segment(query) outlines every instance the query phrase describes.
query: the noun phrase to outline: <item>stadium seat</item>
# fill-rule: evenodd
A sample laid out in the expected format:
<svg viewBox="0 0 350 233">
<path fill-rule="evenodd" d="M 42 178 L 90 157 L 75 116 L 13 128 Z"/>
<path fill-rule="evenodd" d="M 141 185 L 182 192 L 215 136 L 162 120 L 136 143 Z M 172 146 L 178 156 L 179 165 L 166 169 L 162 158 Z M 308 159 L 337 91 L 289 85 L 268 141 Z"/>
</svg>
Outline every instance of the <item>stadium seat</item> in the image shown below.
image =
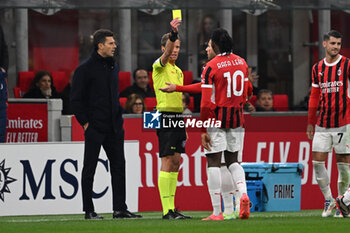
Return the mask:
<svg viewBox="0 0 350 233">
<path fill-rule="evenodd" d="M 120 93 L 128 87 L 131 86 L 131 74 L 130 72 L 120 71 L 119 74 L 119 93 Z"/>
<path fill-rule="evenodd" d="M 33 80 L 35 75 L 35 71 L 22 71 L 18 73 L 18 85 L 13 89 L 14 91 L 15 97 L 18 98 L 22 97 L 24 93 L 28 91 Z M 62 71 L 54 71 L 49 73 L 53 74 L 52 75 L 53 81 L 57 91 L 61 92 L 68 83 L 68 78 L 66 72 Z"/>
<path fill-rule="evenodd" d="M 155 97 L 147 97 L 144 99 L 146 107 L 146 111 L 153 111 L 157 104 L 157 101 Z"/>
<path fill-rule="evenodd" d="M 20 88 L 18 87 L 14 87 L 13 90 L 15 99 L 16 98 L 21 98 L 23 94 L 22 93 Z"/>
<path fill-rule="evenodd" d="M 146 111 L 153 111 L 157 104 L 156 98 L 154 97 L 146 97 L 144 100 L 146 107 Z M 120 103 L 123 108 L 125 107 L 125 104 L 127 100 L 127 97 L 120 97 L 119 100 Z"/>
<path fill-rule="evenodd" d="M 55 86 L 57 91 L 60 92 L 65 88 L 68 83 L 68 78 L 66 72 L 62 71 L 55 71 L 51 72 L 51 73 L 54 85 Z"/>
<path fill-rule="evenodd" d="M 120 104 L 124 109 L 125 104 L 127 100 L 127 97 L 120 97 L 119 100 Z"/>
<path fill-rule="evenodd" d="M 278 93 L 277 95 L 273 95 L 273 107 L 275 111 L 289 111 L 288 100 L 288 96 L 284 94 L 279 95 Z M 249 102 L 253 105 L 256 106 L 257 97 L 258 96 L 254 95 L 247 101 Z"/>
<path fill-rule="evenodd" d="M 18 74 L 18 79 L 17 86 L 20 90 L 20 93 L 24 93 L 27 92 L 35 75 L 35 72 L 31 71 L 20 71 Z M 21 95 L 22 97 L 22 94 Z"/>
<path fill-rule="evenodd" d="M 257 97 L 258 96 L 254 95 L 247 101 L 249 102 L 254 106 L 256 106 Z"/>
<path fill-rule="evenodd" d="M 273 107 L 275 111 L 287 111 L 289 110 L 288 101 L 288 96 L 284 94 L 282 95 L 273 95 Z"/>
</svg>

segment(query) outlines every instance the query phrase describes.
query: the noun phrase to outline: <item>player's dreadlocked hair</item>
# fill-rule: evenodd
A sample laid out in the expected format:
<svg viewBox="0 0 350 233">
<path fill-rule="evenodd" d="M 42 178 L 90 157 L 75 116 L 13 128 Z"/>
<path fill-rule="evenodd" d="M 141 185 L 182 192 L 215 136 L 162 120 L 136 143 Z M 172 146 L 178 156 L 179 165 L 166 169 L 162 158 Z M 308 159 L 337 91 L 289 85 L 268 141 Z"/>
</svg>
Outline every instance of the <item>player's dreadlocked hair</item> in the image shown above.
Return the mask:
<svg viewBox="0 0 350 233">
<path fill-rule="evenodd" d="M 215 29 L 211 37 L 212 43 L 214 43 L 219 47 L 220 53 L 231 53 L 233 49 L 233 41 L 232 39 L 226 30 L 221 28 L 217 28 L 219 29 Z"/>
</svg>

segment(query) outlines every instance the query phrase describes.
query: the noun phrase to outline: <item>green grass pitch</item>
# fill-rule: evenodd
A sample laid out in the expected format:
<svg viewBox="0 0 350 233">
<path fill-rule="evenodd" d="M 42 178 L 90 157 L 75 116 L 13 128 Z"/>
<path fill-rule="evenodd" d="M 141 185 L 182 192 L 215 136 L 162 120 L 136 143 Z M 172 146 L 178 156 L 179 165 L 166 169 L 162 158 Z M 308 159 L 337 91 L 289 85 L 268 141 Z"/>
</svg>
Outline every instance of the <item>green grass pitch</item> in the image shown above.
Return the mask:
<svg viewBox="0 0 350 233">
<path fill-rule="evenodd" d="M 111 218 L 112 214 L 102 214 L 105 220 L 84 220 L 82 215 L 59 215 L 37 216 L 14 216 L 0 217 L 0 233 L 66 233 L 103 233 L 107 232 L 126 233 L 168 233 L 172 232 L 181 233 L 193 232 L 204 233 L 216 233 L 223 232 L 227 233 L 234 232 L 244 232 L 257 233 L 261 232 L 272 233 L 276 232 L 281 233 L 307 233 L 314 232 L 318 233 L 349 232 L 350 228 L 350 218 L 336 218 L 332 217 L 326 218 L 321 217 L 322 210 L 305 210 L 298 212 L 259 212 L 251 213 L 251 217 L 247 220 L 242 220 L 238 219 L 229 221 L 202 221 L 201 219 L 208 216 L 211 212 L 194 212 L 186 211 L 183 213 L 194 216 L 194 219 L 184 220 L 161 220 L 161 212 L 143 212 L 143 219 L 119 220 L 114 220 Z"/>
</svg>

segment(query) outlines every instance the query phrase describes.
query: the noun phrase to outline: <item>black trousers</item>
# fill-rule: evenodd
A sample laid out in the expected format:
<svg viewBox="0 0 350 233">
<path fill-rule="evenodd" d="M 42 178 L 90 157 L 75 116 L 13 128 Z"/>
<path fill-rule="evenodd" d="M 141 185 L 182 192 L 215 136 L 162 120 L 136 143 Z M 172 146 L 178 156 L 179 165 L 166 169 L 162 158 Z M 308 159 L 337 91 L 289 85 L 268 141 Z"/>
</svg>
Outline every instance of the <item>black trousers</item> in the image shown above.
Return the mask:
<svg viewBox="0 0 350 233">
<path fill-rule="evenodd" d="M 4 143 L 6 140 L 6 132 L 7 116 L 7 109 L 5 108 L 0 108 L 0 143 Z"/>
<path fill-rule="evenodd" d="M 125 202 L 126 198 L 125 168 L 124 145 L 124 132 L 122 132 L 118 135 L 113 132 L 109 133 L 102 133 L 89 126 L 85 132 L 84 163 L 82 173 L 82 187 L 83 207 L 83 211 L 94 211 L 94 206 L 92 201 L 93 185 L 94 176 L 101 147 L 103 146 L 109 161 L 110 167 L 113 202 L 113 210 L 122 211 L 127 209 L 127 206 Z"/>
</svg>

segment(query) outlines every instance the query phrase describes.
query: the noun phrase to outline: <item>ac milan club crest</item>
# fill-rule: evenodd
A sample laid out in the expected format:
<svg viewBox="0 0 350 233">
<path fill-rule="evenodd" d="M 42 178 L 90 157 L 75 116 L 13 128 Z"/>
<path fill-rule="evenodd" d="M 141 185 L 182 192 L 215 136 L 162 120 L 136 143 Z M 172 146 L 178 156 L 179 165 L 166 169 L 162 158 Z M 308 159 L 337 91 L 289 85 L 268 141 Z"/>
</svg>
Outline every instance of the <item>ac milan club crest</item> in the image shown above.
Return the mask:
<svg viewBox="0 0 350 233">
<path fill-rule="evenodd" d="M 340 76 L 341 76 L 342 72 L 340 68 L 339 68 L 337 72 L 337 75 Z"/>
</svg>

